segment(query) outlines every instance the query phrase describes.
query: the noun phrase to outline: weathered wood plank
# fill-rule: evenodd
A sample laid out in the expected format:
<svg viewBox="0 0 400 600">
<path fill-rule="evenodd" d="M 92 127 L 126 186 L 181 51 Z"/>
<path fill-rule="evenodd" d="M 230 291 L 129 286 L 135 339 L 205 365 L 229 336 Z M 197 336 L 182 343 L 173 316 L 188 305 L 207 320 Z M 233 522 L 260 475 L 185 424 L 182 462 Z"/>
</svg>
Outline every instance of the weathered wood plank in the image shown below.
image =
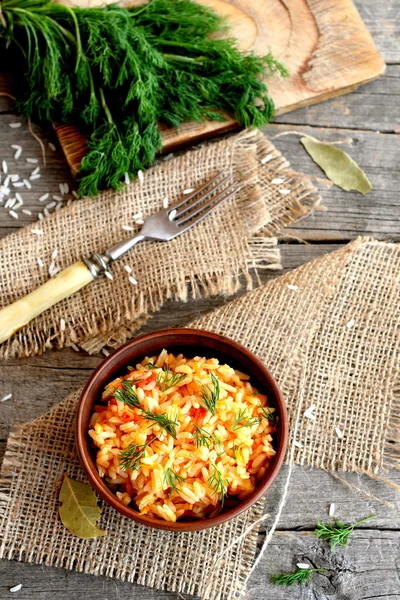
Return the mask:
<svg viewBox="0 0 400 600">
<path fill-rule="evenodd" d="M 399 0 L 386 0 L 382 3 L 375 0 L 354 0 L 357 8 L 363 20 L 371 34 L 386 63 L 391 64 L 396 63 L 400 63 L 400 46 L 398 42 L 400 34 L 400 27 L 399 14 L 400 4 Z"/>
<path fill-rule="evenodd" d="M 385 73 L 377 80 L 360 87 L 351 93 L 288 113 L 277 117 L 275 123 L 306 125 L 325 127 L 355 129 L 379 131 L 383 133 L 400 132 L 400 65 L 389 65 Z"/>
</svg>

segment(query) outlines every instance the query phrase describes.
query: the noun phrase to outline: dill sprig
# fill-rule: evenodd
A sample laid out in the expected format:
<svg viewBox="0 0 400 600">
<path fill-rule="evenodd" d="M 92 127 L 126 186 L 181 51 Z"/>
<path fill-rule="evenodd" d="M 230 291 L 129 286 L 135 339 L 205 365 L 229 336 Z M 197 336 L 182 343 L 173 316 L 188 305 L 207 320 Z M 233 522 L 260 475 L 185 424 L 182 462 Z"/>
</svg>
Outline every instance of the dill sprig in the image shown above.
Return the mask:
<svg viewBox="0 0 400 600">
<path fill-rule="evenodd" d="M 235 431 L 241 428 L 246 427 L 250 427 L 254 425 L 259 425 L 260 421 L 258 417 L 254 417 L 248 416 L 247 409 L 243 409 L 235 412 L 234 417 L 234 422 L 232 427 L 232 431 Z"/>
<path fill-rule="evenodd" d="M 218 380 L 216 376 L 211 372 L 211 389 L 208 385 L 202 384 L 201 387 L 201 398 L 206 408 L 214 415 L 216 414 L 216 404 L 219 399 L 220 391 L 220 385 Z"/>
<path fill-rule="evenodd" d="M 296 583 L 300 584 L 305 583 L 309 581 L 313 572 L 323 572 L 327 569 L 317 568 L 314 569 L 299 569 L 293 573 L 287 573 L 275 575 L 270 576 L 270 581 L 277 585 L 287 586 L 291 586 Z"/>
<path fill-rule="evenodd" d="M 275 410 L 275 409 L 268 407 L 261 407 L 261 418 L 264 418 L 274 424 L 278 423 L 277 422 L 277 414 Z"/>
<path fill-rule="evenodd" d="M 335 550 L 336 546 L 347 546 L 349 537 L 354 530 L 356 526 L 369 520 L 375 518 L 375 515 L 371 515 L 352 524 L 347 525 L 335 519 L 335 524 L 323 524 L 322 522 L 318 521 L 315 531 L 316 536 L 321 539 L 327 541 L 330 545 L 331 550 Z"/>
<path fill-rule="evenodd" d="M 217 468 L 215 464 L 211 464 L 212 469 L 213 467 L 213 472 L 209 478 L 207 484 L 208 482 L 209 487 L 213 490 L 213 494 L 218 494 L 221 498 L 221 504 L 223 507 L 225 495 L 227 494 L 228 480 L 223 477 L 221 471 Z"/>
<path fill-rule="evenodd" d="M 87 138 L 87 153 L 82 162 L 79 175 L 79 194 L 93 196 L 106 187 L 122 188 L 125 173 L 132 177 L 152 163 L 162 144 L 159 123 L 178 128 L 184 121 L 221 120 L 223 110 L 233 116 L 240 125 L 247 127 L 261 127 L 273 118 L 274 106 L 262 77 L 268 73 L 277 72 L 286 75 L 284 67 L 269 54 L 263 57 L 238 51 L 235 39 L 214 39 L 224 26 L 223 20 L 211 9 L 189 0 L 153 0 L 144 6 L 123 7 L 113 4 L 103 7 L 84 8 L 67 6 L 48 0 L 1 0 L 0 53 L 4 64 L 12 65 L 13 74 L 19 79 L 17 110 L 26 117 L 39 121 L 75 123 Z"/>
<path fill-rule="evenodd" d="M 149 411 L 143 410 L 141 412 L 145 417 L 148 420 L 152 421 L 157 424 L 168 433 L 175 439 L 177 438 L 176 428 L 179 424 L 177 417 L 173 418 L 168 417 L 167 413 L 157 414 Z"/>
<path fill-rule="evenodd" d="M 157 374 L 157 383 L 161 391 L 164 392 L 183 381 L 188 375 L 184 373 L 175 373 L 171 370 L 169 366 L 167 366 Z"/>
<path fill-rule="evenodd" d="M 150 441 L 140 445 L 132 444 L 118 454 L 121 466 L 123 470 L 130 469 L 135 471 L 139 471 L 141 466 L 140 462 L 144 455 L 147 447 L 149 445 Z"/>
<path fill-rule="evenodd" d="M 185 480 L 185 478 L 175 472 L 171 468 L 167 468 L 164 473 L 164 480 L 170 489 L 169 493 L 169 497 L 171 497 L 174 490 L 179 491 L 179 485 L 183 483 Z"/>
<path fill-rule="evenodd" d="M 218 437 L 201 427 L 195 426 L 195 430 L 192 435 L 196 448 L 203 446 L 210 448 L 213 444 L 220 445 L 223 443 Z"/>
<path fill-rule="evenodd" d="M 115 399 L 123 402 L 132 408 L 140 408 L 141 404 L 137 393 L 135 385 L 129 381 L 126 380 L 122 382 L 122 388 L 116 389 L 113 394 Z"/>
</svg>

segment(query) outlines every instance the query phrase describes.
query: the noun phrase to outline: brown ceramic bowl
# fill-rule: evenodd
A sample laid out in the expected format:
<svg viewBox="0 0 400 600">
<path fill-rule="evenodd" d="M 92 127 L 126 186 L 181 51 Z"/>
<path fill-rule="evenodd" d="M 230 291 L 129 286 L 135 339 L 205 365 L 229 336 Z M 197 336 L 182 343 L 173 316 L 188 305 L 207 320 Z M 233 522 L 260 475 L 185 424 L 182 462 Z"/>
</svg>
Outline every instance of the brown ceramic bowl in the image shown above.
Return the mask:
<svg viewBox="0 0 400 600">
<path fill-rule="evenodd" d="M 76 424 L 76 440 L 80 459 L 91 484 L 98 494 L 110 505 L 125 516 L 145 525 L 161 529 L 176 531 L 195 531 L 219 525 L 235 517 L 247 509 L 263 496 L 276 477 L 282 465 L 287 445 L 288 433 L 288 425 L 286 407 L 281 393 L 273 377 L 263 363 L 247 349 L 234 341 L 224 336 L 204 331 L 192 329 L 168 329 L 144 335 L 129 342 L 107 357 L 93 372 L 83 390 L 78 408 Z M 276 454 L 270 464 L 264 478 L 254 492 L 242 501 L 228 502 L 220 514 L 208 519 L 172 523 L 147 515 L 142 515 L 136 510 L 122 505 L 114 494 L 99 475 L 93 459 L 88 427 L 93 408 L 100 399 L 104 386 L 118 376 L 126 373 L 127 366 L 139 362 L 146 356 L 153 356 L 165 348 L 172 353 L 181 353 L 187 357 L 193 357 L 197 355 L 217 358 L 221 361 L 250 375 L 250 380 L 260 391 L 268 396 L 269 404 L 275 408 L 279 417 L 275 441 Z"/>
</svg>

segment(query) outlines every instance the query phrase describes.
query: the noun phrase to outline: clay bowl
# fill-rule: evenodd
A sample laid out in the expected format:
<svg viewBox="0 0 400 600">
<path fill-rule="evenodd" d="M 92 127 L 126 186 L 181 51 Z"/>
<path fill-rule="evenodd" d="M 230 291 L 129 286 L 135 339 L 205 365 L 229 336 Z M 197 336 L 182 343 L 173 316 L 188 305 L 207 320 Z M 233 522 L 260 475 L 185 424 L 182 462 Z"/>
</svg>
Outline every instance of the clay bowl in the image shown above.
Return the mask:
<svg viewBox="0 0 400 600">
<path fill-rule="evenodd" d="M 76 441 L 81 462 L 91 484 L 97 493 L 110 505 L 125 516 L 141 524 L 161 529 L 176 531 L 196 531 L 219 525 L 237 516 L 258 501 L 266 492 L 276 477 L 283 463 L 288 437 L 288 424 L 286 408 L 282 395 L 273 377 L 264 364 L 246 348 L 226 337 L 205 331 L 190 329 L 168 329 L 144 335 L 129 342 L 107 357 L 92 373 L 83 390 L 77 412 L 76 429 Z M 223 510 L 218 515 L 208 519 L 172 523 L 147 515 L 142 515 L 136 510 L 122 505 L 114 494 L 99 475 L 93 459 L 88 427 L 94 404 L 98 403 L 104 386 L 118 376 L 126 373 L 127 365 L 133 365 L 145 357 L 157 354 L 164 348 L 176 354 L 181 353 L 187 357 L 193 357 L 197 355 L 217 358 L 221 361 L 250 375 L 251 381 L 260 391 L 268 396 L 269 404 L 275 408 L 279 417 L 275 439 L 276 454 L 259 485 L 252 494 L 242 501 L 228 497 Z"/>
</svg>

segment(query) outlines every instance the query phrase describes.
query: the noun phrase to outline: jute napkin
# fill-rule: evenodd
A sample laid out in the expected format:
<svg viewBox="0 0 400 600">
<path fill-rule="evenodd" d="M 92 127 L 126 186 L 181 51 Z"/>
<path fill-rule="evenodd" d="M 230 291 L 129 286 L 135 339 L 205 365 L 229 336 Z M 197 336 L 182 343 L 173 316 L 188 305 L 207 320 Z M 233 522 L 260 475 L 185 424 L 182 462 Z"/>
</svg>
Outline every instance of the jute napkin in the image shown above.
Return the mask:
<svg viewBox="0 0 400 600">
<path fill-rule="evenodd" d="M 267 364 L 277 379 L 286 398 L 290 419 L 289 463 L 374 474 L 387 467 L 398 465 L 400 456 L 400 401 L 394 392 L 399 369 L 400 263 L 400 245 L 359 239 L 343 249 L 319 259 L 273 281 L 191 324 L 195 327 L 225 334 L 247 346 Z M 0 557 L 63 567 L 93 574 L 102 574 L 162 589 L 194 594 L 209 600 L 237 599 L 244 592 L 254 557 L 257 537 L 255 526 L 262 512 L 262 501 L 232 522 L 204 532 L 176 534 L 149 529 L 136 525 L 103 504 L 100 526 L 109 532 L 105 537 L 89 540 L 76 539 L 62 526 L 58 516 L 58 494 L 64 472 L 73 478 L 84 479 L 74 448 L 73 423 L 79 395 L 77 390 L 49 413 L 15 429 L 9 437 L 0 482 L 0 523 L 2 534 Z M 303 413 L 314 403 L 316 420 L 309 421 Z M 276 516 L 270 519 L 268 540 L 280 514 L 282 502 Z"/>
<path fill-rule="evenodd" d="M 141 228 L 133 218 L 136 214 L 145 217 L 161 208 L 165 197 L 172 203 L 182 196 L 183 190 L 197 187 L 223 169 L 242 182 L 242 190 L 196 227 L 168 243 L 148 242 L 138 245 L 129 255 L 111 266 L 112 281 L 103 277 L 35 319 L 0 347 L 0 358 L 38 354 L 49 348 L 77 344 L 89 352 L 96 352 L 105 345 L 123 342 L 156 310 L 171 296 L 185 301 L 190 293 L 194 298 L 219 293 L 231 294 L 238 289 L 241 276 L 251 285 L 250 268 L 279 267 L 279 253 L 273 236 L 285 225 L 309 213 L 321 200 L 308 178 L 291 170 L 287 162 L 260 131 L 246 131 L 218 142 L 209 143 L 166 162 L 162 162 L 145 173 L 144 180 L 127 186 L 121 193 L 106 191 L 97 199 L 79 201 L 47 218 L 3 239 L 0 243 L 0 306 L 4 306 L 23 296 L 48 279 L 48 266 L 53 262 L 52 255 L 57 248 L 56 266 L 61 269 L 96 251 L 103 251 L 120 240 L 130 237 Z M 124 268 L 129 265 L 138 284 L 133 286 Z"/>
</svg>

